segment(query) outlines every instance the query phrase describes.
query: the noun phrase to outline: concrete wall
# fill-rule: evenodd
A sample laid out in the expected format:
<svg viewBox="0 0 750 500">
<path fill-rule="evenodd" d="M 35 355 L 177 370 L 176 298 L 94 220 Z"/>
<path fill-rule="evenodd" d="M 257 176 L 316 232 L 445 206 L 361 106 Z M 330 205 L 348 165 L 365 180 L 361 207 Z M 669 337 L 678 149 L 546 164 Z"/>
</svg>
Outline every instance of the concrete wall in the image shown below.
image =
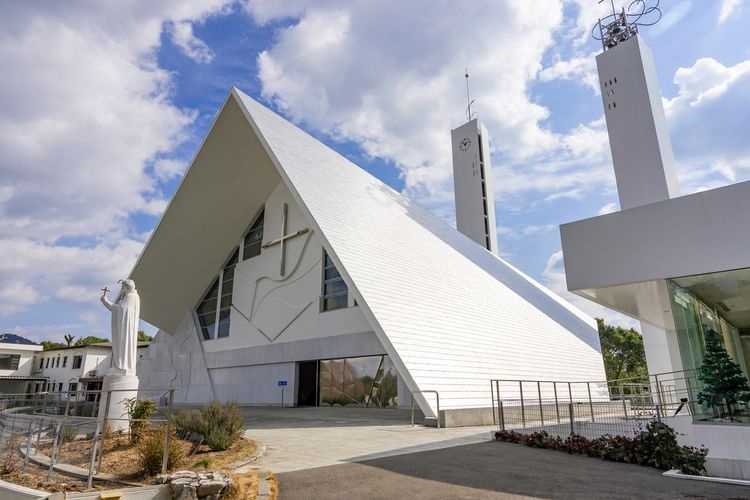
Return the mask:
<svg viewBox="0 0 750 500">
<path fill-rule="evenodd" d="M 750 267 L 750 231 L 740 230 L 747 226 L 747 215 L 750 211 L 750 181 L 732 185 L 562 225 L 560 229 L 565 263 L 567 286 L 570 291 L 605 287 Z"/>
<path fill-rule="evenodd" d="M 32 365 L 33 357 L 36 352 L 41 351 L 42 347 L 29 345 L 13 344 L 0 343 L 0 350 L 3 354 L 16 355 L 20 356 L 18 367 L 16 370 L 4 369 L 0 369 L 0 376 L 15 376 L 26 377 L 30 375 L 32 371 Z"/>
<path fill-rule="evenodd" d="M 710 475 L 739 479 L 750 480 L 750 425 L 744 424 L 724 424 L 709 422 L 702 422 L 694 423 L 691 416 L 686 415 L 665 419 L 665 422 L 676 430 L 678 434 L 678 442 L 682 445 L 701 447 L 706 447 L 709 451 L 707 458 L 707 470 Z"/>
</svg>

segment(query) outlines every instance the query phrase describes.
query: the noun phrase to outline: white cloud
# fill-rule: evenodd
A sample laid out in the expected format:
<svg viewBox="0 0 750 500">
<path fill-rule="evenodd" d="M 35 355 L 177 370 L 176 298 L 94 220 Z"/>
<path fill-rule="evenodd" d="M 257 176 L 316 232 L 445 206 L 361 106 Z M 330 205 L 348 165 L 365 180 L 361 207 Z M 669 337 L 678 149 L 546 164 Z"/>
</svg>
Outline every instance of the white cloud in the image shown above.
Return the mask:
<svg viewBox="0 0 750 500">
<path fill-rule="evenodd" d="M 193 29 L 193 24 L 189 21 L 183 21 L 181 22 L 174 22 L 169 24 L 169 31 L 172 42 L 181 49 L 183 53 L 198 63 L 210 63 L 216 54 L 207 46 L 205 42 L 194 36 Z"/>
<path fill-rule="evenodd" d="M 574 81 L 585 85 L 592 89 L 596 94 L 600 95 L 600 89 L 598 75 L 595 58 L 596 53 L 587 53 L 589 54 L 578 55 L 568 60 L 564 60 L 558 57 L 553 65 L 543 69 L 539 75 L 540 80 L 544 82 L 555 80 L 565 80 Z"/>
<path fill-rule="evenodd" d="M 603 215 L 607 214 L 612 213 L 618 210 L 618 206 L 617 203 L 611 202 L 612 203 L 608 203 L 603 206 L 598 210 L 597 215 Z"/>
<path fill-rule="evenodd" d="M 742 3 L 742 0 L 722 0 L 721 3 L 718 16 L 718 22 L 721 24 L 727 20 L 738 10 Z"/>
<path fill-rule="evenodd" d="M 160 181 L 167 181 L 180 176 L 186 171 L 187 167 L 186 163 L 184 161 L 173 159 L 160 159 L 154 162 L 154 174 Z"/>
<path fill-rule="evenodd" d="M 550 35 L 561 23 L 561 1 L 473 3 L 459 7 L 453 2 L 432 2 L 428 10 L 418 3 L 390 2 L 325 2 L 291 10 L 297 18 L 291 25 L 278 31 L 275 44 L 258 56 L 263 96 L 285 110 L 295 120 L 339 139 L 356 141 L 368 155 L 394 161 L 403 176 L 409 194 L 423 201 L 444 200 L 451 189 L 449 128 L 462 124 L 465 104 L 464 67 L 469 67 L 472 91 L 480 117 L 492 132 L 492 149 L 516 159 L 527 159 L 558 146 L 558 138 L 542 125 L 549 111 L 529 97 L 529 86 L 540 70 L 541 57 L 552 42 Z M 275 11 L 263 2 L 251 12 L 263 23 L 291 14 L 286 10 Z"/>
<path fill-rule="evenodd" d="M 3 285 L 0 288 L 0 316 L 12 314 L 21 311 L 29 304 L 35 303 L 39 297 L 39 292 L 27 283 L 22 281 L 8 281 L 2 280 Z"/>
<path fill-rule="evenodd" d="M 192 24 L 221 11 L 228 0 L 168 1 L 143 3 L 137 10 L 129 3 L 56 3 L 16 2 L 3 4 L 0 20 L 0 145 L 0 278 L 0 315 L 13 314 L 44 300 L 81 301 L 84 294 L 126 275 L 143 243 L 130 234 L 130 217 L 136 214 L 157 215 L 166 205 L 157 183 L 175 176 L 180 170 L 169 155 L 189 136 L 187 128 L 195 118 L 194 111 L 177 107 L 171 102 L 173 75 L 159 67 L 155 58 L 164 26 L 171 25 L 174 39 L 205 60 L 208 54 L 192 34 Z M 74 243 L 60 243 L 62 237 Z"/>
<path fill-rule="evenodd" d="M 640 322 L 637 320 L 591 301 L 568 291 L 566 281 L 562 249 L 552 254 L 549 258 L 542 274 L 546 281 L 546 286 L 566 300 L 591 316 L 604 319 L 606 323 L 627 328 L 633 328 L 640 332 Z"/>
<path fill-rule="evenodd" d="M 726 66 L 712 58 L 700 58 L 690 67 L 679 68 L 675 73 L 674 82 L 678 88 L 677 96 L 664 102 L 679 172 L 683 193 L 688 193 L 750 179 L 750 144 L 747 140 L 747 132 L 750 128 L 750 106 L 746 100 L 750 92 L 750 60 L 740 62 L 732 66 Z"/>
</svg>

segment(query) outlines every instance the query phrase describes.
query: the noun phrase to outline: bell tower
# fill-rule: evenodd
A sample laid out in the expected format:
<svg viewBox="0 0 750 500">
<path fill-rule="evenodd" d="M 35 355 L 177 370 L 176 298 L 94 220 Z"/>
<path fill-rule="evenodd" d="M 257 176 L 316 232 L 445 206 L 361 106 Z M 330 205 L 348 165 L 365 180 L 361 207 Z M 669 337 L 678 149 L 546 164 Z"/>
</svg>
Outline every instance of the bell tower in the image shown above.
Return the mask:
<svg viewBox="0 0 750 500">
<path fill-rule="evenodd" d="M 628 13 L 623 9 L 621 13 L 615 13 L 598 22 L 595 27 L 602 42 L 603 52 L 596 57 L 601 92 L 621 210 L 669 199 L 680 195 L 672 147 L 668 131 L 652 54 L 637 30 L 641 18 L 651 12 L 645 9 L 634 14 Z"/>
<path fill-rule="evenodd" d="M 456 222 L 458 230 L 494 254 L 498 254 L 493 192 L 492 187 L 489 141 L 489 136 L 486 128 L 476 117 L 472 110 L 472 101 L 469 97 L 467 72 L 465 76 L 467 81 L 467 122 L 451 131 L 454 185 L 456 210 Z"/>
</svg>

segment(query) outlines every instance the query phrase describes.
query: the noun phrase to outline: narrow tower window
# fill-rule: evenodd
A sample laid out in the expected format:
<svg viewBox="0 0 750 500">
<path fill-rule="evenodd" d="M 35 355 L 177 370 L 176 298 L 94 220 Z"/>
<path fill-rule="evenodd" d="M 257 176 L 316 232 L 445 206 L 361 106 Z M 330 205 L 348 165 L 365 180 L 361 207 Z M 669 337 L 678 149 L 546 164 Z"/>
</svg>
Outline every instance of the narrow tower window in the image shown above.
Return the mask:
<svg viewBox="0 0 750 500">
<path fill-rule="evenodd" d="M 348 303 L 348 288 L 342 277 L 336 268 L 329 255 L 324 250 L 323 257 L 323 276 L 321 300 L 321 311 L 328 311 L 347 307 Z"/>
</svg>

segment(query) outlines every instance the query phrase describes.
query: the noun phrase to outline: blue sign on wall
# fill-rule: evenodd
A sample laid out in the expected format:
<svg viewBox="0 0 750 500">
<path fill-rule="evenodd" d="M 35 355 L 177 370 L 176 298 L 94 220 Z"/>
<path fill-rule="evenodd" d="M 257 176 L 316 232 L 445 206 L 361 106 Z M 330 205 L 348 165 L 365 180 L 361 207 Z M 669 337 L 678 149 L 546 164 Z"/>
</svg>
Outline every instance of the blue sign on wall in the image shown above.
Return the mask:
<svg viewBox="0 0 750 500">
<path fill-rule="evenodd" d="M 278 386 L 280 387 L 287 386 L 288 384 L 286 380 L 279 380 L 278 382 Z"/>
</svg>

